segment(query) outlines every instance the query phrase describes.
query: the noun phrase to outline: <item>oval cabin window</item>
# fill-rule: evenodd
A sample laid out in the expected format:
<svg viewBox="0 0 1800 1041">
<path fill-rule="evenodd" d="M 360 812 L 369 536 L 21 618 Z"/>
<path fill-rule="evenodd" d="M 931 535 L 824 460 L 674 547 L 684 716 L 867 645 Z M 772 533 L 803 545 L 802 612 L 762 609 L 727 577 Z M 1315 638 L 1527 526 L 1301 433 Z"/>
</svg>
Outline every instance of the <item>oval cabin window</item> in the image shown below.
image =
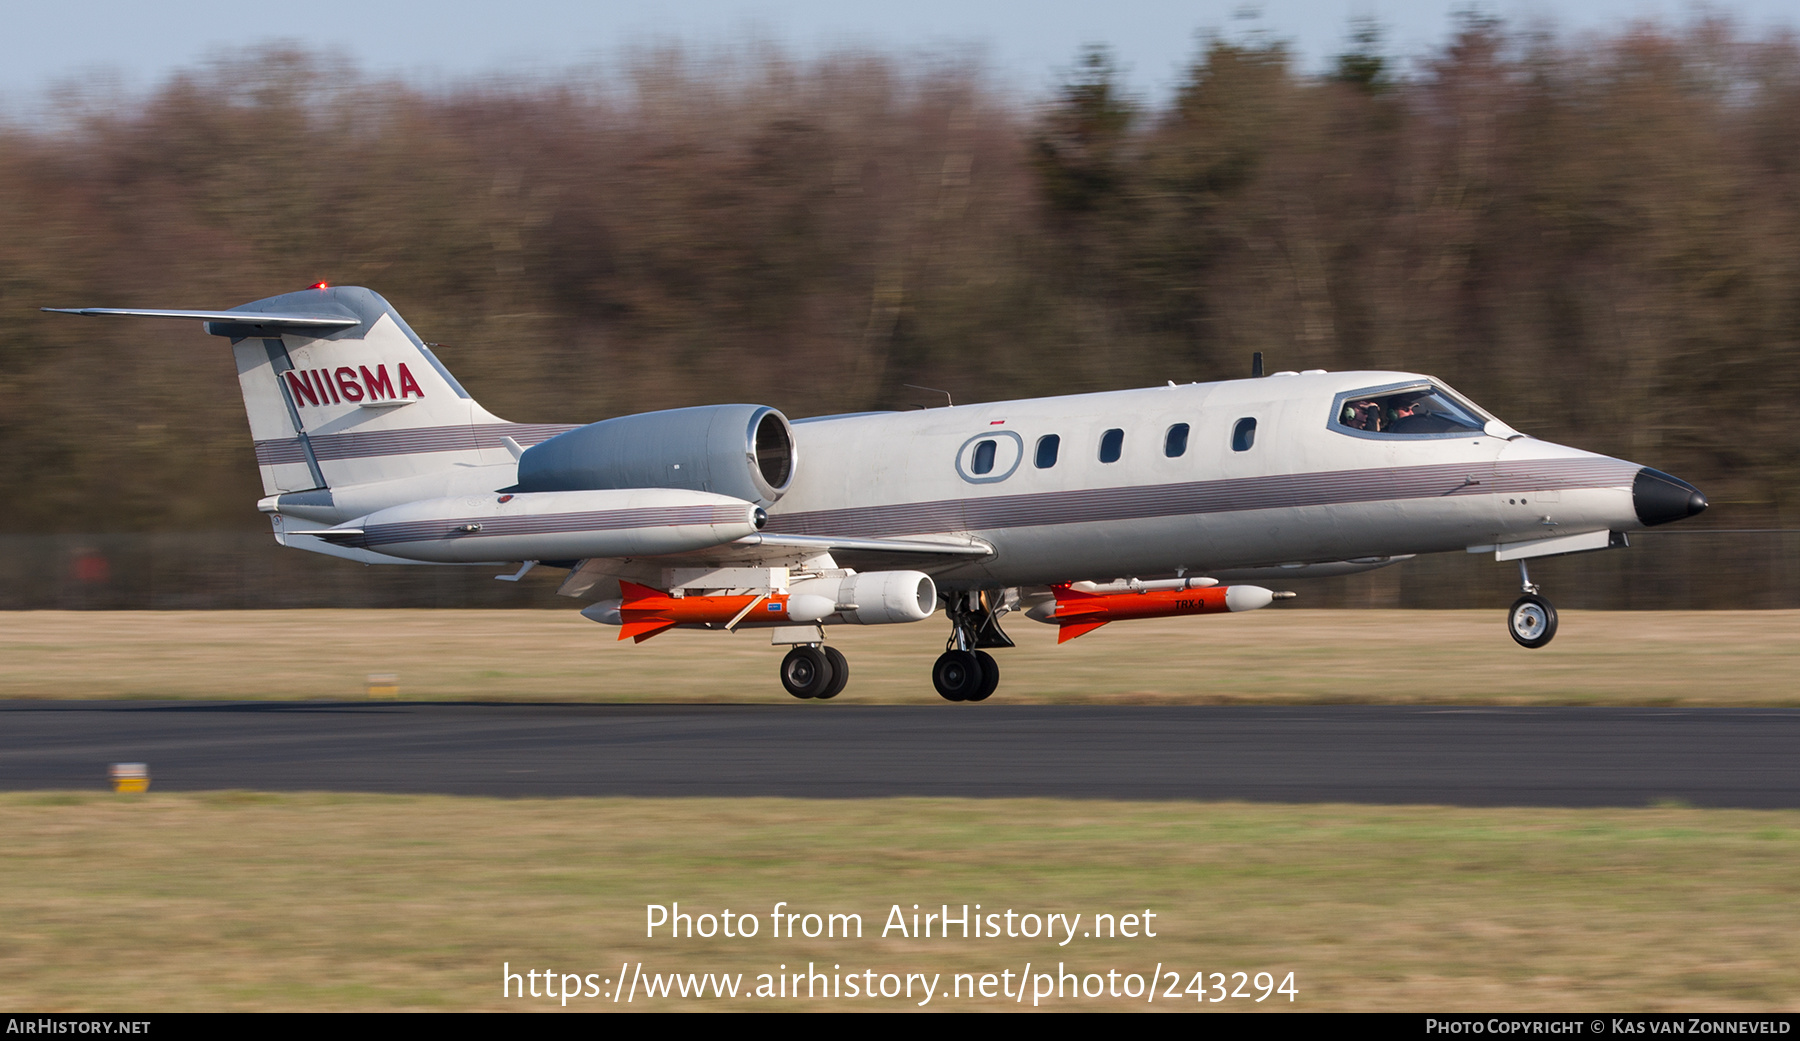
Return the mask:
<svg viewBox="0 0 1800 1041">
<path fill-rule="evenodd" d="M 1234 451 L 1241 452 L 1250 450 L 1254 443 L 1256 430 L 1256 420 L 1252 418 L 1243 418 L 1238 421 L 1234 429 L 1232 439 L 1232 447 Z"/>
<path fill-rule="evenodd" d="M 984 475 L 991 473 L 994 468 L 997 446 L 994 440 L 983 440 L 977 444 L 971 465 L 971 469 L 975 474 Z"/>
<path fill-rule="evenodd" d="M 1099 452 L 1099 460 L 1103 463 L 1112 463 L 1118 461 L 1121 456 L 1124 433 L 1121 428 L 1114 428 L 1106 431 L 1101 438 Z"/>
<path fill-rule="evenodd" d="M 1051 468 L 1056 464 L 1060 443 L 1060 436 L 1052 434 L 1041 437 L 1037 443 L 1035 457 L 1035 468 L 1044 469 Z"/>
<path fill-rule="evenodd" d="M 958 447 L 955 458 L 955 470 L 964 481 L 978 484 L 994 483 L 1006 480 L 1023 464 L 1027 452 L 1024 438 L 1014 432 L 1002 430 L 980 433 L 970 437 Z"/>
<path fill-rule="evenodd" d="M 1171 459 L 1185 455 L 1190 427 L 1185 423 L 1180 423 L 1169 427 L 1165 437 L 1165 455 Z"/>
</svg>

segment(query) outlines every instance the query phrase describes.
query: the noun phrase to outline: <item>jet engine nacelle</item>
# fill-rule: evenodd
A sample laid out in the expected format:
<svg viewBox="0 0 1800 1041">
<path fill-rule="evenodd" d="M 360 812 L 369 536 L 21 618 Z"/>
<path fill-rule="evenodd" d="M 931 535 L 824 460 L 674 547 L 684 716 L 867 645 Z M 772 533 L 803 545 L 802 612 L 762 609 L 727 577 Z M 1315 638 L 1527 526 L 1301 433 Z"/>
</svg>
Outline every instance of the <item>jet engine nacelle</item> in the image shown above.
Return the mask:
<svg viewBox="0 0 1800 1041">
<path fill-rule="evenodd" d="M 642 489 L 492 494 L 421 500 L 382 510 L 340 528 L 305 533 L 401 558 L 442 563 L 466 563 L 641 556 L 686 552 L 720 545 L 756 532 L 767 518 L 760 507 L 742 500 L 694 490 Z"/>
<path fill-rule="evenodd" d="M 571 430 L 525 450 L 518 461 L 518 491 L 541 492 L 639 488 L 685 489 L 722 495 L 767 506 L 778 500 L 791 485 L 797 462 L 792 432 L 783 414 L 766 406 L 736 404 L 658 411 L 605 420 Z"/>
<path fill-rule="evenodd" d="M 886 624 L 921 621 L 933 615 L 937 604 L 937 592 L 934 581 L 926 574 L 916 571 L 883 571 L 795 581 L 789 589 L 787 617 L 795 622 L 818 622 L 835 615 L 847 624 Z"/>
</svg>

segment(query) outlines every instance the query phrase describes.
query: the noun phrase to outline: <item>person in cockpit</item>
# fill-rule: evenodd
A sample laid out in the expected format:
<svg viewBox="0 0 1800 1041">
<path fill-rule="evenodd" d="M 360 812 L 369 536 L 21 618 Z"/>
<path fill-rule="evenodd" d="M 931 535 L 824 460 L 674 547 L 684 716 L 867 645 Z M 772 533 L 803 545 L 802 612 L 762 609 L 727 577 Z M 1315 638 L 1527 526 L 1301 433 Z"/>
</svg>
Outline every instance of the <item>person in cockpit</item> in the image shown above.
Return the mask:
<svg viewBox="0 0 1800 1041">
<path fill-rule="evenodd" d="M 1380 419 L 1381 411 L 1380 407 L 1374 400 L 1363 400 L 1346 404 L 1341 420 L 1344 425 L 1354 429 L 1372 431 L 1379 431 L 1381 427 Z"/>
</svg>

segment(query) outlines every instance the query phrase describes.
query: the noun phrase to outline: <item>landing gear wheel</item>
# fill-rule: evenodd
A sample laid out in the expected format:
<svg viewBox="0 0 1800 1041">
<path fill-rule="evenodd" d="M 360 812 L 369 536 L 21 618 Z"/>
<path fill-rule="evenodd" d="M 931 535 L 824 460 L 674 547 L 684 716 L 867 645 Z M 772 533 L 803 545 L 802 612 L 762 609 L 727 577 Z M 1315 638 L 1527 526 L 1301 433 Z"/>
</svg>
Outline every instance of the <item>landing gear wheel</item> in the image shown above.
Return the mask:
<svg viewBox="0 0 1800 1041">
<path fill-rule="evenodd" d="M 849 677 L 849 667 L 845 656 L 834 647 L 822 646 L 821 649 L 828 660 L 831 668 L 832 678 L 824 690 L 813 696 L 821 700 L 833 698 L 845 688 Z"/>
<path fill-rule="evenodd" d="M 947 700 L 957 702 L 972 700 L 984 682 L 984 671 L 976 654 L 972 652 L 951 650 L 944 653 L 935 662 L 932 672 L 933 683 L 939 694 Z"/>
<path fill-rule="evenodd" d="M 1535 594 L 1527 594 L 1514 602 L 1509 611 L 1508 628 L 1513 639 L 1523 647 L 1534 649 L 1543 647 L 1551 641 L 1557 630 L 1557 613 L 1549 600 Z"/>
<path fill-rule="evenodd" d="M 781 662 L 780 675 L 783 686 L 793 696 L 803 699 L 809 699 L 832 696 L 823 692 L 830 689 L 835 677 L 831 660 L 819 647 L 795 646 Z"/>
<path fill-rule="evenodd" d="M 993 693 L 997 687 L 1000 679 L 1000 672 L 997 662 L 991 655 L 984 651 L 976 650 L 974 654 L 981 667 L 982 677 L 980 685 L 964 699 L 970 702 L 982 702 Z"/>
</svg>

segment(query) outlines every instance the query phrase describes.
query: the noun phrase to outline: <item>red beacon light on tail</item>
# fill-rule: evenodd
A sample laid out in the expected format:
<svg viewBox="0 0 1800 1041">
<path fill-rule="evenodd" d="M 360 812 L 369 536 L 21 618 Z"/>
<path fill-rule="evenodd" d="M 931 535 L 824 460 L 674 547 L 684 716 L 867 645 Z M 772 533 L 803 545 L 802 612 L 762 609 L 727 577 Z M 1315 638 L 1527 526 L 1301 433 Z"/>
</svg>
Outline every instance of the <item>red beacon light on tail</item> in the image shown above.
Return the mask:
<svg viewBox="0 0 1800 1041">
<path fill-rule="evenodd" d="M 314 284 L 309 288 L 317 290 L 323 290 L 329 288 L 329 283 L 323 281 Z"/>
</svg>

